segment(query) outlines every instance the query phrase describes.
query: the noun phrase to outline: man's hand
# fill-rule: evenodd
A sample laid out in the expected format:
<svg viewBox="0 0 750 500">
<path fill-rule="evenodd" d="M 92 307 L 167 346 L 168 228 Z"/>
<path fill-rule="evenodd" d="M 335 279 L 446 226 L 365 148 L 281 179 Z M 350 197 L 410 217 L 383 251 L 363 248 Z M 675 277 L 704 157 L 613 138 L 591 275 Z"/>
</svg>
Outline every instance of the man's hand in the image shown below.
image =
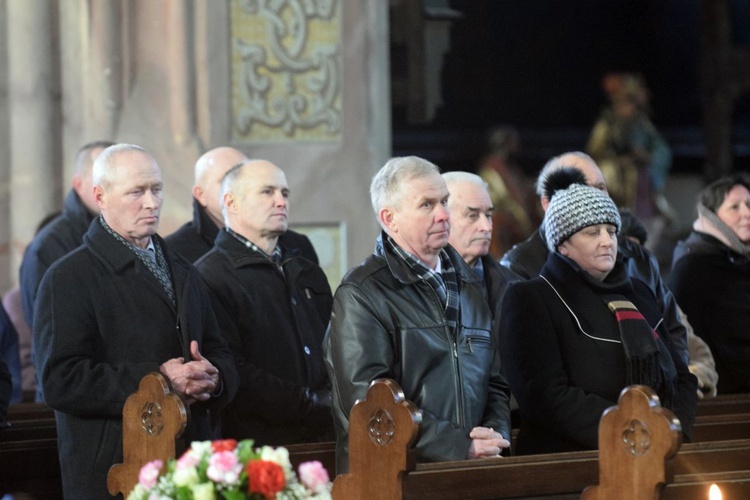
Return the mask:
<svg viewBox="0 0 750 500">
<path fill-rule="evenodd" d="M 162 364 L 160 369 L 170 380 L 175 391 L 189 404 L 199 401 L 207 401 L 219 386 L 220 380 L 218 369 L 202 356 L 198 349 L 198 341 L 192 341 L 190 347 L 192 360 L 187 362 L 181 357 L 171 359 Z"/>
<path fill-rule="evenodd" d="M 497 457 L 503 449 L 510 447 L 510 442 L 502 437 L 502 435 L 490 428 L 482 427 L 474 427 L 470 433 L 469 437 L 472 438 L 472 441 L 467 458 L 471 459 L 491 457 Z"/>
</svg>

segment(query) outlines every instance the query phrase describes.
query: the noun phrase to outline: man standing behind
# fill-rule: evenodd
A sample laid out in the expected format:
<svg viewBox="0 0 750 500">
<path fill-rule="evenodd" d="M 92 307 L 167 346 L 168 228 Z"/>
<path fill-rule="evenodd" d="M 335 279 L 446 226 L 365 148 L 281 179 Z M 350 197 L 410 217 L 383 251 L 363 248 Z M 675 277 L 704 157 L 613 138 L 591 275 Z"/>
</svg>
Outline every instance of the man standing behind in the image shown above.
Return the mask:
<svg viewBox="0 0 750 500">
<path fill-rule="evenodd" d="M 222 415 L 222 428 L 225 436 L 237 439 L 252 438 L 259 445 L 282 445 L 301 442 L 325 441 L 333 438 L 330 390 L 322 354 L 322 341 L 331 312 L 332 296 L 325 274 L 317 265 L 292 253 L 279 240 L 287 228 L 289 190 L 284 172 L 269 161 L 253 160 L 232 168 L 221 182 L 226 228 L 219 232 L 213 249 L 195 263 L 210 288 L 214 306 L 221 329 L 234 353 L 240 376 L 240 388 L 233 402 L 226 407 Z"/>
<path fill-rule="evenodd" d="M 509 283 L 520 279 L 510 270 L 501 266 L 489 255 L 489 251 L 492 234 L 493 214 L 494 210 L 485 181 L 477 175 L 466 172 L 450 172 L 442 174 L 450 193 L 449 208 L 451 216 L 450 244 L 476 273 L 484 283 L 485 296 L 493 316 L 493 324 L 499 324 L 502 298 Z"/>
<path fill-rule="evenodd" d="M 491 315 L 482 293 L 480 280 L 448 243 L 449 234 L 448 189 L 436 165 L 414 156 L 390 159 L 373 179 L 370 189 L 373 207 L 383 231 L 377 241 L 375 251 L 364 263 L 349 272 L 335 294 L 332 318 L 325 341 L 326 361 L 333 385 L 334 419 L 337 436 L 337 471 L 348 472 L 348 416 L 356 400 L 364 398 L 371 381 L 381 377 L 395 379 L 406 395 L 422 412 L 422 427 L 416 446 L 418 461 L 438 461 L 497 456 L 510 445 L 509 388 L 500 372 L 499 354 L 493 342 Z"/>
<path fill-rule="evenodd" d="M 42 280 L 35 310 L 34 338 L 41 383 L 46 402 L 55 410 L 64 496 L 72 499 L 107 498 L 107 473 L 112 464 L 122 461 L 122 411 L 126 398 L 137 389 L 142 376 L 157 369 L 169 378 L 175 391 L 191 406 L 191 420 L 184 437 L 188 441 L 215 438 L 207 410 L 217 410 L 233 397 L 237 386 L 237 376 L 230 351 L 221 337 L 203 280 L 193 266 L 169 250 L 157 233 L 162 199 L 162 174 L 154 158 L 138 146 L 119 144 L 102 151 L 93 167 L 94 198 L 101 212 L 84 237 L 84 244 L 53 265 Z"/>
<path fill-rule="evenodd" d="M 203 154 L 195 164 L 195 184 L 193 188 L 193 220 L 184 224 L 180 229 L 165 238 L 165 240 L 172 250 L 178 253 L 191 262 L 194 262 L 209 251 L 213 246 L 220 228 L 224 226 L 221 204 L 221 182 L 226 173 L 233 167 L 249 160 L 244 153 L 231 147 L 218 147 Z M 304 235 L 289 230 L 280 237 L 286 247 L 317 264 L 318 257 L 309 239 Z"/>
<path fill-rule="evenodd" d="M 37 233 L 25 252 L 20 269 L 20 284 L 24 316 L 29 326 L 33 326 L 33 311 L 39 285 L 47 269 L 56 261 L 82 244 L 83 237 L 94 217 L 100 212 L 93 196 L 92 166 L 99 153 L 115 143 L 107 141 L 96 141 L 85 145 L 77 152 L 73 175 L 71 182 L 72 186 L 65 200 L 62 213 Z"/>
</svg>

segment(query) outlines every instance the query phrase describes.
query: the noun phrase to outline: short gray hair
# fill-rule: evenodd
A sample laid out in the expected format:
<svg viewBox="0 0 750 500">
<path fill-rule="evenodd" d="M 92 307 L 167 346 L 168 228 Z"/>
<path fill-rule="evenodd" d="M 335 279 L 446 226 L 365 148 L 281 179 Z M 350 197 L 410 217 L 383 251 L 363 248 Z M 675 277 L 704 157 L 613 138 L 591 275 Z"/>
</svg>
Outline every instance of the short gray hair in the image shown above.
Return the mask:
<svg viewBox="0 0 750 500">
<path fill-rule="evenodd" d="M 379 213 L 382 208 L 387 206 L 400 207 L 401 199 L 401 187 L 403 182 L 415 178 L 423 177 L 433 173 L 440 174 L 439 168 L 434 164 L 422 158 L 415 156 L 391 158 L 372 179 L 370 190 L 372 207 L 379 221 Z"/>
<path fill-rule="evenodd" d="M 473 184 L 488 190 L 488 183 L 482 179 L 479 175 L 473 173 L 462 171 L 452 171 L 441 174 L 447 184 L 461 182 Z"/>
<path fill-rule="evenodd" d="M 597 164 L 590 155 L 580 151 L 570 151 L 554 157 L 548 160 L 538 175 L 535 187 L 537 195 L 541 198 L 545 196 L 544 191 L 544 186 L 550 173 L 564 167 L 569 167 L 572 166 L 563 161 L 563 158 L 571 156 L 580 158 L 589 161 L 595 165 Z"/>
<path fill-rule="evenodd" d="M 94 162 L 92 169 L 92 182 L 94 186 L 101 186 L 106 189 L 110 187 L 112 178 L 114 162 L 120 156 L 126 153 L 136 151 L 149 155 L 142 147 L 136 145 L 124 143 L 120 143 L 108 147 L 99 154 Z"/>
<path fill-rule="evenodd" d="M 220 194 L 222 215 L 226 226 L 229 226 L 228 214 L 224 202 L 224 198 L 227 193 L 234 193 L 237 185 L 240 181 L 241 177 L 244 172 L 244 167 L 251 161 L 250 160 L 239 163 L 226 172 L 221 181 L 221 189 Z"/>
</svg>

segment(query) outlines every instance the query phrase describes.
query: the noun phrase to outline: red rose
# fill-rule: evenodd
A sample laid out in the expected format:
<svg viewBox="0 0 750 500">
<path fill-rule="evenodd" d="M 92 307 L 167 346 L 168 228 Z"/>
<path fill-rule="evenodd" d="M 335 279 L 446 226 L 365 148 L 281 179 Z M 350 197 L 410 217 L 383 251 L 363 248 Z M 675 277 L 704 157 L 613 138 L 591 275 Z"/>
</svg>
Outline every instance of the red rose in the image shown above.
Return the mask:
<svg viewBox="0 0 750 500">
<path fill-rule="evenodd" d="M 263 495 L 268 499 L 273 499 L 278 492 L 282 491 L 285 486 L 285 476 L 282 467 L 276 463 L 262 460 L 254 460 L 247 463 L 248 487 L 248 493 L 259 493 Z"/>
<path fill-rule="evenodd" d="M 213 453 L 217 453 L 225 451 L 234 451 L 237 445 L 237 441 L 233 439 L 226 439 L 222 440 L 216 440 L 212 442 Z"/>
</svg>

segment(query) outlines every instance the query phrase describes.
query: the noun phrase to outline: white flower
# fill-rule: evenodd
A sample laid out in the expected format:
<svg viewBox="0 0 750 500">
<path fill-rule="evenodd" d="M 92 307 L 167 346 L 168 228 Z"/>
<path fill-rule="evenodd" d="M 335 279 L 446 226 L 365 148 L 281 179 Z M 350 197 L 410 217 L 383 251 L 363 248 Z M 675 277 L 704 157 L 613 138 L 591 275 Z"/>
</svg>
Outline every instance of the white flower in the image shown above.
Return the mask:
<svg viewBox="0 0 750 500">
<path fill-rule="evenodd" d="M 191 487 L 191 492 L 192 490 L 194 500 L 214 500 L 216 499 L 214 487 L 213 483 L 205 483 L 201 484 L 198 484 Z"/>
<path fill-rule="evenodd" d="M 176 468 L 173 474 L 173 483 L 177 486 L 188 486 L 198 484 L 200 479 L 196 467 L 185 467 L 183 468 Z"/>
</svg>

